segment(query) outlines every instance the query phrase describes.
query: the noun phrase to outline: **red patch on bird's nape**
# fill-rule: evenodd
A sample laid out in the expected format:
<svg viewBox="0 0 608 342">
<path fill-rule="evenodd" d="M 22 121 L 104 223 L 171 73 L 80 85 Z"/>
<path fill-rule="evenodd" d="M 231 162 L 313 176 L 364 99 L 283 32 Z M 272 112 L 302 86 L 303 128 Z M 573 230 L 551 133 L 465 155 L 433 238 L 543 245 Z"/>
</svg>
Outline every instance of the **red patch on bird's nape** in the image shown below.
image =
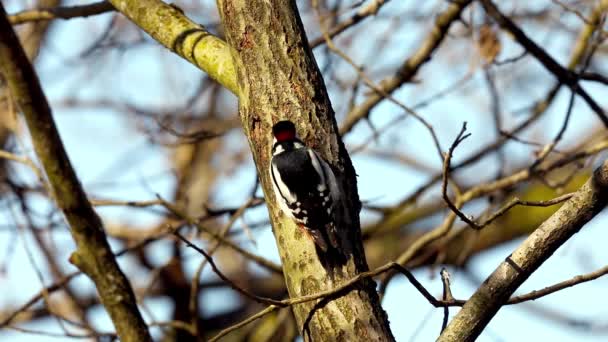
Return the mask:
<svg viewBox="0 0 608 342">
<path fill-rule="evenodd" d="M 295 132 L 291 131 L 280 131 L 275 134 L 275 137 L 278 142 L 282 142 L 287 141 L 294 140 L 295 136 Z"/>
<path fill-rule="evenodd" d="M 282 142 L 289 141 L 296 139 L 296 134 L 295 125 L 290 121 L 287 120 L 279 122 L 273 126 L 273 134 L 278 142 Z"/>
</svg>

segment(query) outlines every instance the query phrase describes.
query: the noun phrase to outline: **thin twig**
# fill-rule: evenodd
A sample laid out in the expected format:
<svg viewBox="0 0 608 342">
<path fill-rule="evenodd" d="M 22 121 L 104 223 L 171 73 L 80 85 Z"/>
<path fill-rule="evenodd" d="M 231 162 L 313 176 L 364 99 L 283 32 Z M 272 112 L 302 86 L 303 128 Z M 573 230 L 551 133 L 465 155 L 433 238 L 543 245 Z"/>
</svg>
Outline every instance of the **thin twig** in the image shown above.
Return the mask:
<svg viewBox="0 0 608 342">
<path fill-rule="evenodd" d="M 178 232 L 176 231 L 171 232 L 189 247 L 192 248 L 205 257 L 205 258 L 216 274 L 226 283 L 235 290 L 245 296 L 259 303 L 265 304 L 283 306 L 287 306 L 283 302 L 269 298 L 258 296 L 239 286 L 232 281 L 221 272 L 218 268 L 213 260 L 209 254 L 202 249 L 192 243 Z"/>
<path fill-rule="evenodd" d="M 209 342 L 215 342 L 219 340 L 219 339 L 233 331 L 234 331 L 262 317 L 269 313 L 270 313 L 280 308 L 279 306 L 271 305 L 253 315 L 244 320 L 243 320 L 238 323 L 226 328 L 221 331 L 216 335 L 210 339 L 209 338 Z"/>
<path fill-rule="evenodd" d="M 515 39 L 521 45 L 533 56 L 551 73 L 562 83 L 567 85 L 582 97 L 596 114 L 606 127 L 608 127 L 608 117 L 603 109 L 580 85 L 578 81 L 578 77 L 575 72 L 563 67 L 541 47 L 534 42 L 509 18 L 503 14 L 491 0 L 480 0 L 487 14 L 491 17 L 504 29 L 511 33 Z"/>
<path fill-rule="evenodd" d="M 156 199 L 154 200 L 130 201 L 115 200 L 105 199 L 91 199 L 90 201 L 92 205 L 97 207 L 102 206 L 126 206 L 130 207 L 143 208 L 158 205 L 162 205 L 164 201 Z"/>
<path fill-rule="evenodd" d="M 567 200 L 571 198 L 574 193 L 568 193 L 552 199 L 544 201 L 530 201 L 522 200 L 517 197 L 512 198 L 510 201 L 482 222 L 477 225 L 481 227 L 484 227 L 493 222 L 494 220 L 503 215 L 513 207 L 518 205 L 525 206 L 546 207 L 551 206 L 562 203 Z"/>
<path fill-rule="evenodd" d="M 46 190 L 46 184 L 45 179 L 42 172 L 34 162 L 30 159 L 26 157 L 22 157 L 9 152 L 8 151 L 0 150 L 0 158 L 9 160 L 23 164 L 30 168 L 34 172 L 40 183 Z"/>
<path fill-rule="evenodd" d="M 324 23 L 320 19 L 320 26 L 326 41 L 326 44 L 330 50 L 339 56 L 354 68 L 358 75 L 364 82 L 364 83 L 378 94 L 396 105 L 419 121 L 423 125 L 424 125 L 429 132 L 440 157 L 441 155 L 441 148 L 439 140 L 433 127 L 428 121 L 411 108 L 405 105 L 394 97 L 382 87 L 375 84 L 365 73 L 363 69 L 352 60 L 353 59 L 339 49 L 333 42 L 325 27 Z M 319 8 L 314 4 L 318 5 L 318 1 L 313 0 L 313 6 L 319 18 L 321 17 Z"/>
<path fill-rule="evenodd" d="M 511 305 L 514 304 L 518 304 L 525 301 L 534 300 L 561 290 L 570 287 L 586 282 L 594 280 L 599 278 L 608 274 L 608 265 L 593 272 L 581 275 L 576 276 L 570 279 L 544 288 L 540 290 L 536 290 L 524 295 L 516 296 L 513 297 L 506 303 Z"/>
<path fill-rule="evenodd" d="M 333 38 L 346 30 L 351 27 L 354 26 L 366 18 L 370 16 L 376 15 L 380 8 L 390 0 L 374 0 L 369 2 L 366 6 L 360 8 L 357 12 L 347 19 L 341 22 L 337 25 L 328 30 L 328 35 Z M 310 42 L 311 49 L 321 45 L 326 41 L 323 36 L 314 40 Z"/>
<path fill-rule="evenodd" d="M 382 86 L 382 92 L 377 91 L 371 95 L 362 103 L 349 112 L 340 129 L 340 134 L 344 135 L 353 129 L 356 123 L 363 118 L 368 116 L 372 109 L 381 102 L 385 98 L 383 94 L 391 94 L 405 83 L 411 80 L 422 66 L 431 59 L 432 54 L 437 50 L 443 41 L 448 36 L 448 32 L 453 23 L 457 22 L 465 8 L 473 1 L 469 0 L 454 0 L 450 2 L 449 7 L 435 18 L 433 27 L 428 30 L 428 34 L 424 39 L 417 50 L 410 55 L 393 75 L 379 82 Z"/>
<path fill-rule="evenodd" d="M 440 272 L 443 288 L 443 295 L 442 297 L 444 302 L 451 301 L 454 299 L 451 292 L 450 285 L 450 275 L 446 268 L 442 268 Z M 443 332 L 447 326 L 449 315 L 449 309 L 448 305 L 444 305 L 443 310 L 444 310 L 444 314 L 442 323 L 441 332 Z"/>
<path fill-rule="evenodd" d="M 60 7 L 41 9 L 35 9 L 22 11 L 15 14 L 9 15 L 9 20 L 12 25 L 17 25 L 30 22 L 42 21 L 56 19 L 67 19 L 87 17 L 93 15 L 101 14 L 106 12 L 113 11 L 114 7 L 108 1 L 100 1 L 98 2 L 84 5 L 65 7 Z"/>
<path fill-rule="evenodd" d="M 219 240 L 215 240 L 213 245 L 208 251 L 207 258 L 200 263 L 193 276 L 191 282 L 191 289 L 189 306 L 191 315 L 191 327 L 194 332 L 193 336 L 198 336 L 198 326 L 197 322 L 199 317 L 198 306 L 199 280 L 206 263 L 220 246 L 222 242 Z M 233 213 L 228 221 L 218 234 L 220 237 L 224 238 L 237 219 L 243 215 L 245 211 L 251 204 L 254 200 L 253 196 L 243 204 L 237 211 Z"/>
<path fill-rule="evenodd" d="M 444 154 L 443 172 L 442 189 L 442 196 L 444 200 L 448 206 L 459 218 L 470 226 L 474 229 L 478 230 L 482 228 L 470 217 L 463 213 L 450 199 L 447 193 L 447 188 L 449 175 L 451 164 L 451 159 L 454 151 L 459 144 L 471 135 L 471 133 L 465 134 L 467 128 L 467 124 L 468 123 L 464 122 L 461 130 L 450 147 L 447 153 Z"/>
<path fill-rule="evenodd" d="M 550 0 L 554 3 L 558 5 L 563 9 L 568 12 L 572 13 L 582 20 L 585 24 L 589 25 L 591 24 L 590 22 L 580 11 L 573 7 L 569 6 L 561 1 L 559 0 Z"/>
<path fill-rule="evenodd" d="M 282 274 L 282 267 L 271 261 L 263 257 L 250 252 L 240 246 L 229 239 L 224 237 L 201 224 L 202 219 L 195 219 L 187 215 L 179 208 L 175 205 L 159 198 L 162 202 L 162 205 L 174 215 L 179 218 L 186 221 L 189 224 L 195 226 L 204 233 L 209 235 L 214 239 L 221 242 L 224 245 L 232 249 L 241 254 L 246 258 L 271 271 L 278 274 Z M 240 209 L 229 209 L 216 211 L 212 210 L 208 210 L 210 215 L 213 216 L 223 213 L 234 213 Z M 247 208 L 261 204 L 264 201 L 257 199 L 252 199 Z"/>
</svg>

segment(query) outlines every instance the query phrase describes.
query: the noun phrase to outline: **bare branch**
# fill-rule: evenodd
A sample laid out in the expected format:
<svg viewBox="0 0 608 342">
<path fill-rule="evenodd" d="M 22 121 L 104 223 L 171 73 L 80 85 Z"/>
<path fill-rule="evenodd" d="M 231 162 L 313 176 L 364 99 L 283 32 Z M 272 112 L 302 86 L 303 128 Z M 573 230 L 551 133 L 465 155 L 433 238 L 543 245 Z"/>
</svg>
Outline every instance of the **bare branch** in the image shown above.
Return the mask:
<svg viewBox="0 0 608 342">
<path fill-rule="evenodd" d="M 453 23 L 459 19 L 462 12 L 472 1 L 470 0 L 456 0 L 450 2 L 448 9 L 439 15 L 435 20 L 434 26 L 429 30 L 429 34 L 425 39 L 419 49 L 412 54 L 397 71 L 395 75 L 388 78 L 380 82 L 383 92 L 370 95 L 366 101 L 353 109 L 347 116 L 340 129 L 340 133 L 343 135 L 349 132 L 360 119 L 367 117 L 372 109 L 384 99 L 383 93 L 390 94 L 407 82 L 414 76 L 425 62 L 429 61 L 431 56 L 443 41 Z"/>
<path fill-rule="evenodd" d="M 109 0 L 118 10 L 149 34 L 161 44 L 207 73 L 211 77 L 235 94 L 238 94 L 238 88 L 235 68 L 230 53 L 230 49 L 224 41 L 211 34 L 201 25 L 195 23 L 185 16 L 182 10 L 175 6 L 168 5 L 159 0 Z"/>
<path fill-rule="evenodd" d="M 562 83 L 568 85 L 571 89 L 579 94 L 587 103 L 607 128 L 608 126 L 608 118 L 602 108 L 580 85 L 578 81 L 578 76 L 572 71 L 563 67 L 544 50 L 530 39 L 513 21 L 503 14 L 491 0 L 480 0 L 487 14 L 493 18 L 502 28 L 510 32 L 521 45 L 542 64 L 549 71 Z"/>
<path fill-rule="evenodd" d="M 391 0 L 373 0 L 364 6 L 360 8 L 357 12 L 347 19 L 341 22 L 337 25 L 331 28 L 328 32 L 329 37 L 335 37 L 349 28 L 356 25 L 366 18 L 370 16 L 376 15 L 380 9 L 384 5 Z M 326 41 L 325 37 L 320 37 L 310 42 L 311 49 L 321 45 Z"/>
<path fill-rule="evenodd" d="M 511 305 L 514 304 L 518 304 L 526 301 L 533 300 L 537 299 L 542 297 L 556 292 L 579 284 L 597 279 L 604 276 L 608 274 L 608 265 L 593 272 L 586 274 L 576 276 L 568 280 L 546 287 L 540 290 L 536 290 L 524 295 L 517 296 L 510 298 L 507 304 Z"/>
<path fill-rule="evenodd" d="M 454 299 L 450 287 L 450 275 L 446 268 L 442 268 L 440 274 L 442 282 L 443 288 L 443 295 L 442 297 L 444 302 L 453 301 Z M 449 313 L 449 309 L 448 305 L 444 305 L 444 314 L 442 323 L 441 332 L 443 332 L 447 326 L 448 322 Z"/>
<path fill-rule="evenodd" d="M 533 233 L 492 273 L 467 302 L 441 335 L 437 341 L 473 341 L 481 332 L 500 308 L 507 302 L 510 295 L 545 261 L 565 242 L 605 207 L 608 202 L 608 161 L 606 161 L 582 187 L 557 211 L 548 219 Z"/>
<path fill-rule="evenodd" d="M 475 229 L 481 229 L 474 220 L 463 213 L 449 198 L 447 193 L 447 189 L 451 160 L 453 153 L 455 149 L 460 143 L 471 135 L 470 133 L 465 135 L 466 129 L 466 122 L 464 122 L 461 130 L 447 152 L 444 156 L 443 170 L 442 193 L 443 198 L 449 207 L 459 218 L 470 226 Z"/>
<path fill-rule="evenodd" d="M 26 10 L 9 16 L 9 20 L 12 25 L 17 25 L 29 22 L 42 21 L 56 19 L 65 19 L 80 18 L 105 13 L 114 10 L 114 7 L 107 1 L 101 1 L 90 4 L 66 7 L 58 7 L 43 9 Z"/>
<path fill-rule="evenodd" d="M 284 306 L 286 305 L 281 301 L 274 300 L 270 298 L 265 298 L 257 296 L 242 288 L 237 285 L 225 276 L 217 267 L 215 263 L 209 254 L 200 248 L 193 244 L 176 231 L 174 231 L 173 234 L 186 244 L 188 247 L 192 248 L 198 252 L 203 255 L 212 268 L 215 273 L 225 282 L 238 292 L 247 297 L 260 303 L 264 304 Z"/>
<path fill-rule="evenodd" d="M 150 341 L 148 330 L 138 309 L 133 291 L 126 277 L 117 264 L 104 232 L 102 222 L 91 206 L 72 167 L 54 123 L 50 109 L 35 73 L 22 47 L 7 18 L 4 8 L 0 3 L 0 66 L 13 96 L 24 115 L 36 153 L 44 168 L 57 205 L 63 212 L 70 226 L 72 236 L 78 248 L 69 259 L 88 275 L 95 284 L 101 299 L 115 326 L 118 334 L 125 341 Z"/>
</svg>

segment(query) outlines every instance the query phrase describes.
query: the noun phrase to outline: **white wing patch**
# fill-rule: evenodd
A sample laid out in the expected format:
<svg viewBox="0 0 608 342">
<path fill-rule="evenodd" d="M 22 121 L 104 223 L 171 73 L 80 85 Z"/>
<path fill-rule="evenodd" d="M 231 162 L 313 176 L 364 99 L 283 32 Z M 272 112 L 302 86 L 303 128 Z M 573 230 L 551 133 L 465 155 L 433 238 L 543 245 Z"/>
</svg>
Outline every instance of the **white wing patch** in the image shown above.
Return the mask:
<svg viewBox="0 0 608 342">
<path fill-rule="evenodd" d="M 277 144 L 273 151 L 273 155 L 277 155 L 284 152 L 284 150 L 283 146 L 279 144 L 278 146 Z"/>
<path fill-rule="evenodd" d="M 295 219 L 292 212 L 286 203 L 293 203 L 297 201 L 297 199 L 295 195 L 291 193 L 282 180 L 280 174 L 277 169 L 275 165 L 271 162 L 270 175 L 272 182 L 274 193 L 280 208 L 285 214 L 293 219 Z"/>
<path fill-rule="evenodd" d="M 285 215 L 305 225 L 308 224 L 308 212 L 302 208 L 296 194 L 292 193 L 283 181 L 276 165 L 271 161 L 269 169 L 275 196 L 281 209 Z M 310 158 L 312 165 L 320 179 L 317 189 L 320 193 L 329 190 L 329 194 L 322 197 L 321 200 L 324 207 L 331 201 L 333 206 L 326 208 L 327 214 L 332 215 L 334 207 L 340 202 L 341 198 L 338 184 L 332 169 L 327 162 L 318 155 L 314 150 L 307 148 L 307 152 Z M 301 214 L 305 216 L 299 219 L 294 216 Z"/>
<path fill-rule="evenodd" d="M 325 171 L 325 175 L 327 175 L 327 179 L 325 183 L 329 186 L 329 189 L 334 205 L 338 204 L 341 200 L 340 192 L 338 184 L 334 173 L 330 166 L 322 159 L 318 159 L 321 161 L 321 165 Z"/>
<path fill-rule="evenodd" d="M 329 190 L 334 206 L 340 203 L 341 198 L 340 193 L 339 187 L 333 171 L 329 165 L 323 158 L 319 157 L 317 153 L 311 149 L 307 149 L 310 156 L 313 166 L 321 178 L 321 181 L 317 188 L 320 191 L 325 191 L 329 186 Z M 324 205 L 329 199 L 327 197 L 323 199 Z M 328 213 L 330 213 L 331 209 L 328 209 Z"/>
<path fill-rule="evenodd" d="M 325 163 L 322 159 L 318 157 L 317 153 L 313 150 L 309 148 L 308 147 L 307 151 L 310 157 L 313 166 L 317 173 L 320 177 L 320 181 L 318 185 L 317 186 L 317 190 L 320 192 L 324 191 L 327 189 L 325 176 L 324 175 L 324 168 L 320 164 Z"/>
<path fill-rule="evenodd" d="M 323 158 L 319 157 L 317 153 L 311 149 L 307 149 L 310 156 L 313 166 L 322 179 L 318 188 L 319 191 L 324 191 L 329 187 L 330 194 L 332 195 L 332 199 L 336 204 L 340 199 L 340 193 L 336 178 L 331 168 L 328 164 Z"/>
</svg>

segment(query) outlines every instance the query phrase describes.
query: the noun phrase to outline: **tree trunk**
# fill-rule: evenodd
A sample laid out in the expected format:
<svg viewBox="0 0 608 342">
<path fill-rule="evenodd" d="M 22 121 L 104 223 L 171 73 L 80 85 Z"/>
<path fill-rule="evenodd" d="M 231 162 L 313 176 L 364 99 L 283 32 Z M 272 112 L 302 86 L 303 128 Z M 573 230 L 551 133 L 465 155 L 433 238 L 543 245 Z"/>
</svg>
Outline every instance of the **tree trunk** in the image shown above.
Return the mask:
<svg viewBox="0 0 608 342">
<path fill-rule="evenodd" d="M 339 136 L 335 119 L 323 80 L 310 48 L 294 1 L 262 0 L 219 0 L 218 4 L 227 40 L 231 46 L 239 87 L 239 111 L 245 133 L 248 138 L 266 198 L 274 233 L 282 260 L 287 287 L 291 298 L 302 296 L 333 288 L 368 268 L 362 245 L 359 217 L 360 203 L 357 192 L 356 175 L 349 157 Z M 302 234 L 292 220 L 284 216 L 276 204 L 268 172 L 272 143 L 271 126 L 282 119 L 289 119 L 296 124 L 300 136 L 308 146 L 313 147 L 332 165 L 343 193 L 346 222 L 340 224 L 342 249 L 348 257 L 348 262 L 331 278 L 319 262 L 313 243 Z M 308 302 L 293 307 L 298 326 L 305 339 L 319 341 L 339 340 L 344 341 L 389 341 L 394 340 L 389 328 L 387 316 L 381 307 L 373 280 L 363 280 L 356 288 L 341 296 L 330 301 Z"/>
</svg>

